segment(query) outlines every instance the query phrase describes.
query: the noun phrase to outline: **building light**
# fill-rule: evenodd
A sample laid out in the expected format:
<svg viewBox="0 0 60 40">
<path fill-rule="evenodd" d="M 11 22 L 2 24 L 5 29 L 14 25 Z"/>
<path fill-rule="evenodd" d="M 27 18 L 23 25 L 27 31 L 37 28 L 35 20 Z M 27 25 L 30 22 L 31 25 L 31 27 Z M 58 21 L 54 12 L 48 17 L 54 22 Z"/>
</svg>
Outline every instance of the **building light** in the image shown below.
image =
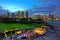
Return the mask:
<svg viewBox="0 0 60 40">
<path fill-rule="evenodd" d="M 42 28 L 36 28 L 35 27 L 34 32 L 40 34 L 41 35 L 45 34 L 46 30 L 47 29 L 40 27 Z"/>
<path fill-rule="evenodd" d="M 16 34 L 21 34 L 23 32 L 21 31 L 17 31 Z"/>
</svg>

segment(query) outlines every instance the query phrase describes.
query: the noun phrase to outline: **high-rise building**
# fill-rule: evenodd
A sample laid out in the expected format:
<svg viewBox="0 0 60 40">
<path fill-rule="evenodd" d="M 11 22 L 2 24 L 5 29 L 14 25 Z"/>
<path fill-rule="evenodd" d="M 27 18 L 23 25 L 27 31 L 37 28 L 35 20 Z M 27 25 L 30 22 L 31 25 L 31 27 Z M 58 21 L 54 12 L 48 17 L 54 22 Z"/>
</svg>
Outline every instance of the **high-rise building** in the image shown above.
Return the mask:
<svg viewBox="0 0 60 40">
<path fill-rule="evenodd" d="M 46 20 L 48 18 L 47 15 L 43 15 L 43 19 Z"/>
<path fill-rule="evenodd" d="M 26 10 L 26 18 L 28 18 L 28 10 Z"/>
<path fill-rule="evenodd" d="M 24 11 L 21 11 L 21 17 L 24 18 Z"/>
<path fill-rule="evenodd" d="M 42 15 L 36 15 L 36 17 L 38 20 L 41 16 Z"/>
<path fill-rule="evenodd" d="M 49 14 L 49 18 L 52 19 L 54 19 L 54 15 Z"/>
<path fill-rule="evenodd" d="M 18 11 L 17 16 L 19 19 L 20 17 L 20 11 Z"/>
<path fill-rule="evenodd" d="M 15 17 L 15 13 L 11 13 L 11 17 L 14 18 Z"/>
<path fill-rule="evenodd" d="M 8 11 L 5 16 L 9 18 L 10 15 Z"/>
</svg>

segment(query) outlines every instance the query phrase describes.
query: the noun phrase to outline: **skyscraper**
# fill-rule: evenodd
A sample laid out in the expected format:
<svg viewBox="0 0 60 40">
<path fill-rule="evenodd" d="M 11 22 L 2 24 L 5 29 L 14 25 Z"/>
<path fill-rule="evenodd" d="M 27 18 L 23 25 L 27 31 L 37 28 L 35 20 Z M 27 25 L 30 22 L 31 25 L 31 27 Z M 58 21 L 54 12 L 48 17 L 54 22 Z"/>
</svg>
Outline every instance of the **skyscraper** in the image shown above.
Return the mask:
<svg viewBox="0 0 60 40">
<path fill-rule="evenodd" d="M 24 11 L 21 11 L 21 17 L 24 18 Z"/>
<path fill-rule="evenodd" d="M 8 11 L 5 16 L 9 18 L 10 15 Z"/>
<path fill-rule="evenodd" d="M 54 19 L 54 15 L 49 14 L 49 18 L 52 19 Z"/>
<path fill-rule="evenodd" d="M 26 10 L 26 18 L 28 18 L 28 10 Z"/>
<path fill-rule="evenodd" d="M 15 13 L 11 13 L 11 17 L 14 18 L 15 17 Z"/>
<path fill-rule="evenodd" d="M 36 15 L 36 17 L 38 20 L 41 16 L 42 15 Z"/>
<path fill-rule="evenodd" d="M 20 11 L 18 11 L 17 16 L 19 19 L 20 17 Z"/>
</svg>

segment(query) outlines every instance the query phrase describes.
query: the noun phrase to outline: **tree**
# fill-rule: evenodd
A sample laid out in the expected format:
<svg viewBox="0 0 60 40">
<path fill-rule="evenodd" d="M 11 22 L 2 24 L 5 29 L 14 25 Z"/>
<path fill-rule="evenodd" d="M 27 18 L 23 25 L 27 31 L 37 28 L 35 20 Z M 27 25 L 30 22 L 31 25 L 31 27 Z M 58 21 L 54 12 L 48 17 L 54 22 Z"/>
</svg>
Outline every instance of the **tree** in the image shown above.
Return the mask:
<svg viewBox="0 0 60 40">
<path fill-rule="evenodd" d="M 8 30 L 6 28 L 4 31 L 5 39 L 7 36 L 6 32 L 8 32 Z"/>
</svg>

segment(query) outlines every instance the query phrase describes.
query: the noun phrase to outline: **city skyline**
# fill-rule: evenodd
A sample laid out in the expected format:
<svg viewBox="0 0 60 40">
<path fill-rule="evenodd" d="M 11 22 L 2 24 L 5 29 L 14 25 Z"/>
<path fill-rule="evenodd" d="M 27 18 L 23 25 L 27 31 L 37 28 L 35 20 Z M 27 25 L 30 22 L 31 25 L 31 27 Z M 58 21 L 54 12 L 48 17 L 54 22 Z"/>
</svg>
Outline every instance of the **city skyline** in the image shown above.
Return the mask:
<svg viewBox="0 0 60 40">
<path fill-rule="evenodd" d="M 37 13 L 36 15 L 30 16 L 29 15 L 28 10 L 24 11 L 18 11 L 17 14 L 13 13 L 11 13 L 7 12 L 7 13 L 3 15 L 2 13 L 0 16 L 0 18 L 29 18 L 36 19 L 40 19 L 38 18 L 45 20 L 60 20 L 60 17 L 58 16 L 53 15 L 49 13 L 50 14 L 45 15 L 42 15 Z"/>
<path fill-rule="evenodd" d="M 29 15 L 35 15 L 35 13 L 39 13 L 43 15 L 51 13 L 52 14 L 58 16 L 60 15 L 60 8 L 59 3 L 60 5 L 60 0 L 0 0 L 0 7 L 1 5 L 0 9 L 0 13 L 6 13 L 6 11 L 15 12 L 21 10 L 29 10 L 29 12 L 30 10 Z M 1 8 L 2 8 L 2 9 L 1 10 Z"/>
</svg>

